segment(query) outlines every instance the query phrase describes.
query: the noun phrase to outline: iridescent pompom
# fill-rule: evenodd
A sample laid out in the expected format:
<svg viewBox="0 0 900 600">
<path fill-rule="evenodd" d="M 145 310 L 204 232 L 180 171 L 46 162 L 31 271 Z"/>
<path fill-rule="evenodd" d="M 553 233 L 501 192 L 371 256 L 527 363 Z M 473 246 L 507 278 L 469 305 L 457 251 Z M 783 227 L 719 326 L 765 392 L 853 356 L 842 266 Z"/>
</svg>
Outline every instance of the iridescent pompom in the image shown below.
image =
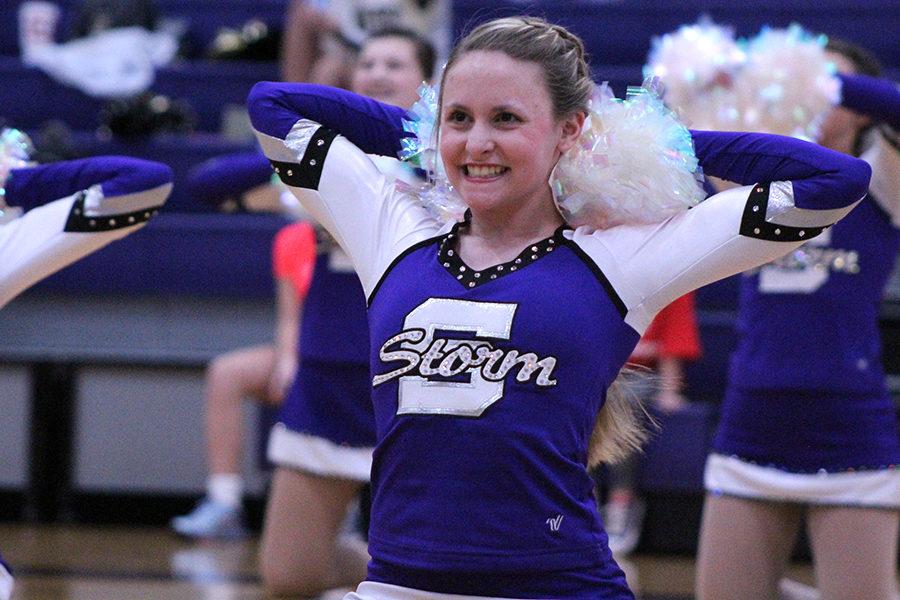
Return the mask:
<svg viewBox="0 0 900 600">
<path fill-rule="evenodd" d="M 840 101 L 840 82 L 835 76 L 835 66 L 825 55 L 827 39 L 824 35 L 814 36 L 796 23 L 785 29 L 763 28 L 757 36 L 746 43 L 747 62 L 741 72 L 739 86 L 743 126 L 745 130 L 786 135 L 812 140 L 817 138 L 821 122 L 830 109 Z"/>
<path fill-rule="evenodd" d="M 703 18 L 697 24 L 681 26 L 677 31 L 653 39 L 648 61 L 644 68 L 644 77 L 659 77 L 664 82 L 666 89 L 665 101 L 668 106 L 677 112 L 681 119 L 693 127 L 705 129 L 724 129 L 738 117 L 734 108 L 736 100 L 732 82 L 745 60 L 744 52 L 735 40 L 732 29 L 715 24 L 707 18 Z"/>
<path fill-rule="evenodd" d="M 453 222 L 461 220 L 465 212 L 466 206 L 447 178 L 438 150 L 437 106 L 438 92 L 436 88 L 423 84 L 419 89 L 420 98 L 409 111 L 412 119 L 403 121 L 403 129 L 415 136 L 401 139 L 401 150 L 398 155 L 401 160 L 408 162 L 426 173 L 427 181 L 418 187 L 398 180 L 397 185 L 402 191 L 416 196 L 435 218 L 442 222 Z"/>
<path fill-rule="evenodd" d="M 34 151 L 33 145 L 29 137 L 23 132 L 19 130 L 10 128 L 3 128 L 0 132 L 0 190 L 2 190 L 11 170 L 30 165 L 30 157 Z"/>
<path fill-rule="evenodd" d="M 551 175 L 551 188 L 558 208 L 569 225 L 576 227 L 584 225 L 602 229 L 624 224 L 643 224 L 660 222 L 700 202 L 706 195 L 701 184 L 703 179 L 694 150 L 690 132 L 662 102 L 654 80 L 649 80 L 641 88 L 629 88 L 625 101 L 615 98 L 606 83 L 597 88 L 578 144 L 562 157 Z"/>
</svg>

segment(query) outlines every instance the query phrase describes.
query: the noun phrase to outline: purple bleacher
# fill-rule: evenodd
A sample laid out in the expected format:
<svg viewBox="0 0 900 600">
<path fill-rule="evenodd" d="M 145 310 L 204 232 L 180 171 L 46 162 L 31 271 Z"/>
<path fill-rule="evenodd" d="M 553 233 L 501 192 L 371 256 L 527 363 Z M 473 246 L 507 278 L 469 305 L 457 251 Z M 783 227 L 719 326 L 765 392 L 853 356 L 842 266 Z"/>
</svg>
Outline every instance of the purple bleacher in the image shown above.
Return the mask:
<svg viewBox="0 0 900 600">
<path fill-rule="evenodd" d="M 288 222 L 278 216 L 241 214 L 175 215 L 159 214 L 141 230 L 83 259 L 36 285 L 35 290 L 52 293 L 83 295 L 170 296 L 229 297 L 236 298 L 267 298 L 273 295 L 271 248 L 274 235 Z"/>
<path fill-rule="evenodd" d="M 479 0 L 453 0 L 454 30 L 458 33 L 470 30 L 476 23 L 496 17 L 526 13 L 545 17 L 570 28 L 583 37 L 594 64 L 642 64 L 646 59 L 652 37 L 673 31 L 682 24 L 695 22 L 702 14 L 707 14 L 716 22 L 733 26 L 739 36 L 753 35 L 765 24 L 783 28 L 792 22 L 798 22 L 810 30 L 844 38 L 869 48 L 889 67 L 900 66 L 900 10 L 897 0 L 868 0 L 864 2 L 848 2 L 844 0 L 758 0 L 751 2 L 740 0 L 685 0 L 674 2 L 667 0 L 572 0 L 565 2 L 554 0 L 501 0 L 489 4 Z"/>
<path fill-rule="evenodd" d="M 288 0 L 156 0 L 160 19 L 182 21 L 187 25 L 186 40 L 191 47 L 201 51 L 206 49 L 221 27 L 239 28 L 250 19 L 258 19 L 273 27 L 281 28 L 283 22 Z M 18 8 L 25 0 L 4 0 L 0 5 L 0 55 L 15 56 L 19 54 L 18 41 Z M 80 0 L 53 0 L 62 10 L 56 41 L 65 41 L 72 30 Z"/>
<path fill-rule="evenodd" d="M 226 103 L 244 107 L 249 90 L 259 80 L 278 80 L 278 67 L 272 63 L 233 61 L 189 61 L 174 63 L 158 71 L 152 90 L 175 99 L 182 99 L 192 106 L 197 116 L 196 128 L 201 131 L 216 131 L 220 129 L 221 113 Z M 91 130 L 99 126 L 99 111 L 107 101 L 90 97 L 73 88 L 58 83 L 38 69 L 26 67 L 16 58 L 0 56 L 0 116 L 21 129 L 34 129 L 49 119 L 60 119 L 74 129 Z"/>
</svg>

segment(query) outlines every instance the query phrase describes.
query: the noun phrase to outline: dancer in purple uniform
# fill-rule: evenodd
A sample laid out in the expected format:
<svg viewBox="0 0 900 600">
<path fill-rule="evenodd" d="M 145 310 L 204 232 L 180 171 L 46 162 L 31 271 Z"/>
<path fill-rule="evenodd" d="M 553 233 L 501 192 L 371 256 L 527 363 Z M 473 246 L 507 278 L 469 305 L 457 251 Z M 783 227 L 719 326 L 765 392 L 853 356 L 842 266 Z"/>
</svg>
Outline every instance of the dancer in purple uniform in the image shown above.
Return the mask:
<svg viewBox="0 0 900 600">
<path fill-rule="evenodd" d="M 822 598 L 837 600 L 896 598 L 897 531 L 900 518 L 900 449 L 894 404 L 885 383 L 878 326 L 880 300 L 900 246 L 900 154 L 897 149 L 900 120 L 900 92 L 893 82 L 877 79 L 878 64 L 855 46 L 834 42 L 828 48 L 841 73 L 843 102 L 824 121 L 819 142 L 848 156 L 861 153 L 864 132 L 873 125 L 874 143 L 861 155 L 874 169 L 868 197 L 842 221 L 806 246 L 774 262 L 746 274 L 742 281 L 738 319 L 739 342 L 732 361 L 721 421 L 706 468 L 706 497 L 698 563 L 698 598 L 775 599 L 804 515 L 813 552 L 817 586 Z"/>
<path fill-rule="evenodd" d="M 163 164 L 125 157 L 107 156 L 42 165 L 27 165 L 19 161 L 5 174 L 0 173 L 0 308 L 33 284 L 91 253 L 139 229 L 161 208 L 171 191 L 173 175 L 171 169 Z M 0 599 L 5 600 L 11 596 L 13 588 L 12 571 L 0 556 Z M 21 135 L 11 130 L 4 130 L 3 137 Z"/>
<path fill-rule="evenodd" d="M 0 308 L 33 284 L 81 258 L 138 229 L 163 205 L 171 190 L 173 177 L 171 169 L 163 164 L 125 157 L 107 156 L 34 166 L 22 166 L 10 170 L 4 182 L 0 179 L 0 197 L 7 205 L 0 212 L 17 217 L 0 222 Z"/>
<path fill-rule="evenodd" d="M 470 208 L 466 220 L 443 228 L 414 197 L 383 177 L 363 152 L 392 154 L 400 149 L 402 111 L 335 89 L 299 84 L 261 83 L 250 94 L 250 114 L 262 146 L 278 174 L 351 256 L 368 298 L 373 392 L 378 441 L 372 471 L 373 500 L 368 577 L 350 597 L 358 600 L 476 598 L 632 599 L 624 578 L 609 551 L 586 468 L 590 437 L 608 389 L 654 315 L 669 302 L 696 287 L 769 261 L 795 249 L 845 215 L 865 194 L 871 170 L 863 161 L 791 139 L 763 135 L 693 132 L 697 155 L 705 172 L 744 184 L 659 224 L 618 226 L 600 230 L 567 227 L 553 203 L 548 178 L 558 159 L 579 139 L 592 87 L 581 41 L 565 29 L 534 18 L 510 18 L 481 24 L 454 49 L 444 74 L 440 103 L 440 151 L 449 179 Z"/>
<path fill-rule="evenodd" d="M 291 346 L 285 344 L 236 350 L 217 359 L 209 373 L 207 401 L 211 474 L 207 496 L 192 513 L 173 519 L 172 526 L 179 533 L 192 537 L 235 537 L 245 533 L 241 516 L 240 441 L 242 397 L 263 395 L 280 357 L 290 357 L 298 368 L 272 402 L 284 402 L 269 441 L 268 457 L 275 466 L 260 549 L 260 569 L 264 586 L 274 593 L 311 596 L 331 587 L 354 586 L 365 577 L 368 556 L 364 540 L 340 532 L 349 505 L 369 479 L 375 435 L 372 408 L 369 400 L 368 333 L 365 298 L 348 256 L 323 230 L 298 329 L 295 302 Z M 358 93 L 403 106 L 411 106 L 417 99 L 417 89 L 433 72 L 435 52 L 426 39 L 406 29 L 387 29 L 374 34 L 364 44 L 352 76 L 353 88 Z M 272 173 L 268 160 L 261 154 L 234 155 L 214 160 L 195 177 L 198 194 L 212 203 L 267 182 Z M 380 168 L 393 176 L 416 179 L 410 167 L 394 158 L 379 160 Z M 288 303 L 279 303 L 279 324 L 287 321 L 292 309 Z M 215 494 L 222 481 L 231 494 Z"/>
</svg>

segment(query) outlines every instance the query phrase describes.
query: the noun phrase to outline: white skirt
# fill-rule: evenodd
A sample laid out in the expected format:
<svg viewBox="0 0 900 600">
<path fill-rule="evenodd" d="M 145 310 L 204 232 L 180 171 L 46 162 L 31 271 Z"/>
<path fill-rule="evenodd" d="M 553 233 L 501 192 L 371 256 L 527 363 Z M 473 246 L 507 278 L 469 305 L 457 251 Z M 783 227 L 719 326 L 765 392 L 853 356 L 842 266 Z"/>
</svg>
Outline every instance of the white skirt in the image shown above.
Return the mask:
<svg viewBox="0 0 900 600">
<path fill-rule="evenodd" d="M 838 472 L 824 472 L 812 474 L 799 474 L 750 463 L 735 457 L 712 454 L 707 459 L 704 476 L 704 485 L 708 493 L 729 495 L 745 498 L 819 505 L 850 506 L 871 508 L 900 509 L 900 468 L 866 471 Z"/>
<path fill-rule="evenodd" d="M 515 599 L 436 593 L 376 582 L 362 582 L 355 591 L 346 595 L 343 600 L 517 600 Z"/>
</svg>

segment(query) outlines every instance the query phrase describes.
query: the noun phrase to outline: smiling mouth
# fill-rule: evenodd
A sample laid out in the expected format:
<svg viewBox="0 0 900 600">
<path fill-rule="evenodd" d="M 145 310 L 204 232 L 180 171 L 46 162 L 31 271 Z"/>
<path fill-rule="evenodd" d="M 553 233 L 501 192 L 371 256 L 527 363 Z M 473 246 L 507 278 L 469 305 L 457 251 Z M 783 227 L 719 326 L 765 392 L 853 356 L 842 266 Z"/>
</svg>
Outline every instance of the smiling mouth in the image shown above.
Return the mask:
<svg viewBox="0 0 900 600">
<path fill-rule="evenodd" d="M 509 170 L 509 167 L 498 166 L 466 165 L 463 166 L 463 171 L 466 176 L 476 178 L 491 178 L 499 176 Z"/>
</svg>

